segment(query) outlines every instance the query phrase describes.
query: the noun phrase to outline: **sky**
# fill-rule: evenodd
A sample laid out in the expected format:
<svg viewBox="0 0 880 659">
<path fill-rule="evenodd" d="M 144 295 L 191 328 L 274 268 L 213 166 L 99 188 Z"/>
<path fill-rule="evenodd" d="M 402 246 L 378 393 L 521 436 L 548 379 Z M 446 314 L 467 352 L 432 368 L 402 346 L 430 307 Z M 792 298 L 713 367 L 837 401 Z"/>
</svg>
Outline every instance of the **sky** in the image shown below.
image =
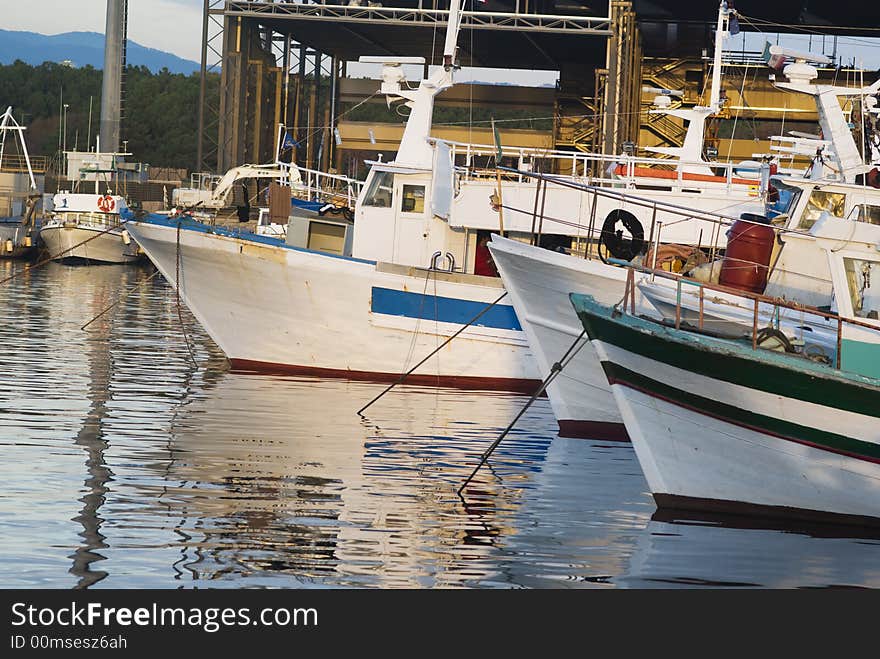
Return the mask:
<svg viewBox="0 0 880 659">
<path fill-rule="evenodd" d="M 132 40 L 142 45 L 172 53 L 189 60 L 200 61 L 203 0 L 129 0 L 128 36 Z M 103 0 L 34 0 L 30 2 L 2 0 L 3 10 L 0 16 L 0 28 L 11 30 L 24 30 L 46 34 L 54 34 L 77 31 L 88 31 L 104 33 L 107 1 Z"/>
<path fill-rule="evenodd" d="M 203 0 L 129 0 L 129 38 L 145 46 L 163 50 L 193 61 L 200 61 Z M 0 0 L 4 6 L 0 21 L 0 28 L 52 34 L 74 31 L 90 31 L 103 33 L 105 28 L 106 0 L 35 0 L 31 3 L 9 0 Z M 844 64 L 849 64 L 855 59 L 856 63 L 872 69 L 880 68 L 880 48 L 876 39 L 839 38 L 837 47 Z M 812 42 L 806 35 L 786 34 L 779 39 L 782 45 L 803 50 L 812 45 L 813 52 L 822 52 L 821 37 L 813 37 Z M 475 76 L 486 81 L 511 81 L 522 82 L 523 72 L 506 75 L 482 70 L 475 73 L 463 71 L 458 80 L 463 82 Z M 752 33 L 747 36 L 746 50 L 759 50 L 766 38 L 776 44 L 776 35 L 763 35 Z M 351 75 L 362 76 L 378 73 L 378 67 L 355 67 L 349 69 Z M 732 38 L 727 47 L 736 50 L 742 48 L 743 36 Z M 555 74 L 543 75 L 531 84 L 552 84 Z M 832 41 L 830 37 L 825 41 L 825 53 L 832 53 Z"/>
</svg>

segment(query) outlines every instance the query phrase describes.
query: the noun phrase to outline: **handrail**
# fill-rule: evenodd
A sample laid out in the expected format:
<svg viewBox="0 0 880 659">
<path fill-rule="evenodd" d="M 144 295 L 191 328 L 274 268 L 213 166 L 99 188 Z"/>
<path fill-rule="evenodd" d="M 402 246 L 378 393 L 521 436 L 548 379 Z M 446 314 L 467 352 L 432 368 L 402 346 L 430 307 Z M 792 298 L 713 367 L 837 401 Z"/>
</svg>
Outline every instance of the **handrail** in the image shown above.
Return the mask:
<svg viewBox="0 0 880 659">
<path fill-rule="evenodd" d="M 600 187 L 576 182 L 559 176 L 528 172 L 507 167 L 499 166 L 499 170 L 517 173 L 527 177 L 539 179 L 565 187 L 591 193 L 597 196 L 607 197 L 639 206 L 661 210 L 669 214 L 681 216 L 683 220 L 688 219 L 700 220 L 725 225 L 740 221 L 766 226 L 766 224 L 746 219 L 738 218 L 721 213 L 712 211 L 697 210 L 660 200 L 647 198 L 632 194 L 628 191 Z M 807 236 L 812 235 L 807 231 L 773 226 L 777 232 Z"/>
<path fill-rule="evenodd" d="M 836 369 L 840 371 L 841 363 L 842 334 L 844 324 L 865 328 L 876 332 L 880 331 L 880 324 L 873 324 L 836 314 L 829 313 L 815 307 L 779 298 L 696 280 L 663 270 L 611 259 L 616 265 L 620 265 L 628 269 L 623 302 L 630 302 L 631 315 L 635 313 L 634 295 L 635 291 L 635 272 L 676 281 L 676 319 L 675 328 L 680 330 L 681 318 L 681 288 L 683 283 L 698 287 L 700 296 L 699 317 L 699 329 L 703 328 L 703 291 L 708 290 L 730 294 L 753 301 L 754 305 L 751 339 L 753 349 L 757 349 L 757 327 L 760 303 L 821 317 L 826 320 L 837 321 L 837 340 Z"/>
<path fill-rule="evenodd" d="M 566 173 L 560 175 L 572 178 L 584 178 L 610 185 L 632 185 L 653 182 L 652 177 L 644 172 L 643 167 L 663 169 L 675 168 L 676 174 L 673 178 L 657 177 L 656 185 L 685 187 L 695 189 L 723 189 L 727 191 L 760 185 L 759 179 L 746 179 L 738 172 L 759 172 L 758 168 L 732 162 L 668 159 L 620 154 L 596 154 L 529 147 L 507 147 L 501 146 L 501 157 L 518 158 L 518 170 L 524 170 L 527 161 L 541 160 L 558 163 L 556 169 Z M 449 148 L 453 162 L 460 156 L 464 156 L 465 166 L 455 166 L 464 180 L 479 178 L 480 171 L 472 167 L 473 159 L 478 157 L 487 158 L 497 158 L 498 148 L 492 145 L 474 144 L 428 137 L 428 143 L 434 146 L 442 142 Z M 687 168 L 703 168 L 709 170 L 719 170 L 717 180 L 707 181 L 692 178 Z M 620 167 L 625 169 L 618 173 Z"/>
</svg>

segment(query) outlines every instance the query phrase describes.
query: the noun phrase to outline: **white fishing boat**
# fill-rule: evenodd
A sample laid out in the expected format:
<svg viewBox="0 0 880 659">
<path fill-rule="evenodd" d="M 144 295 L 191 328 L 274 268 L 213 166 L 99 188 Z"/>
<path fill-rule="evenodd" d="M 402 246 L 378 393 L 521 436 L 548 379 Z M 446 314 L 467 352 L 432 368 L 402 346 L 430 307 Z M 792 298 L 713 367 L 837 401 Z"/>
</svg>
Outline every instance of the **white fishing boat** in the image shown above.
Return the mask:
<svg viewBox="0 0 880 659">
<path fill-rule="evenodd" d="M 794 82 L 778 84 L 784 88 L 813 96 L 819 111 L 820 125 L 831 147 L 826 153 L 832 168 L 816 168 L 807 178 L 773 177 L 770 181 L 775 200 L 767 206 L 767 215 L 779 230 L 763 251 L 770 260 L 763 268 L 770 274 L 761 290 L 768 296 L 781 297 L 811 306 L 829 306 L 832 301 L 831 275 L 827 263 L 810 230 L 823 212 L 848 221 L 847 226 L 877 222 L 880 217 L 880 190 L 855 181 L 875 170 L 875 163 L 864 163 L 842 110 L 839 98 L 855 96 L 869 99 L 880 90 L 880 82 L 860 89 L 811 84 L 817 74 L 803 56 L 784 70 Z M 489 246 L 542 373 L 549 373 L 550 368 L 580 334 L 581 326 L 565 299 L 571 290 L 587 291 L 603 304 L 621 300 L 623 293 L 621 268 L 598 261 L 563 255 L 494 236 Z M 610 392 L 590 346 L 579 348 L 570 367 L 561 373 L 547 389 L 562 434 L 569 436 L 626 437 L 622 419 L 614 406 L 609 404 Z M 639 289 L 634 294 L 638 312 L 657 315 L 657 309 L 643 301 Z M 583 187 L 589 196 L 614 197 L 612 192 Z M 632 197 L 631 203 L 651 208 L 653 199 Z M 716 229 L 708 234 L 726 233 L 727 228 L 715 214 Z M 819 170 L 827 172 L 833 179 L 815 178 Z M 734 262 L 734 267 L 754 268 L 754 264 Z M 684 209 L 669 207 L 668 212 L 681 214 Z M 703 245 L 721 249 L 709 239 Z M 675 286 L 658 280 L 657 286 Z M 655 265 L 645 258 L 644 266 Z M 712 214 L 703 214 L 710 223 Z"/>
<path fill-rule="evenodd" d="M 40 203 L 44 186 L 44 175 L 35 175 L 24 135 L 25 128 L 14 119 L 12 106 L 9 106 L 0 118 L 0 258 L 15 258 L 27 256 L 36 249 L 38 230 L 37 209 Z M 11 136 L 11 143 L 7 145 L 7 136 Z"/>
<path fill-rule="evenodd" d="M 657 506 L 865 524 L 880 524 L 880 434 L 878 430 L 880 390 L 880 296 L 871 289 L 871 276 L 880 266 L 876 245 L 880 237 L 880 227 L 824 217 L 813 231 L 828 261 L 838 305 L 837 326 L 839 349 L 832 364 L 818 363 L 798 354 L 761 349 L 754 335 L 746 340 L 719 339 L 694 330 L 673 327 L 597 303 L 588 296 L 573 293 L 571 299 L 607 377 Z"/>
<path fill-rule="evenodd" d="M 504 181 L 504 199 L 491 210 L 488 200 L 498 181 L 476 176 L 469 160 L 463 167 L 455 158 L 457 146 L 430 138 L 434 98 L 453 83 L 460 12 L 458 0 L 451 4 L 442 67 L 415 89 L 403 84 L 402 65 L 423 61 L 417 58 L 364 58 L 384 64 L 382 92 L 412 109 L 394 162 L 374 162 L 357 203 L 354 226 L 311 221 L 307 231 L 291 222 L 285 239 L 211 228 L 183 217 L 146 216 L 127 223 L 132 235 L 180 295 L 236 368 L 299 372 L 374 379 L 393 379 L 452 337 L 456 336 L 407 380 L 411 382 L 532 390 L 541 379 L 515 314 L 504 293 L 485 244 L 491 231 L 499 228 L 524 238 L 537 232 L 579 246 L 590 225 L 552 220 L 555 210 L 587 198 L 578 189 L 545 196 L 543 219 L 536 229 L 536 214 L 515 210 L 527 195 L 533 202 L 540 186 L 528 177 Z M 664 188 L 714 185 L 715 204 L 731 205 L 731 186 L 742 185 L 742 199 L 755 200 L 755 180 L 737 182 L 733 165 L 719 181 L 703 181 L 690 167 L 709 169 L 700 161 L 672 160 L 678 183 L 662 178 Z M 574 174 L 567 178 L 577 181 L 600 157 L 565 153 Z M 698 243 L 704 231 L 695 223 L 678 223 L 686 233 L 675 234 L 680 241 Z M 688 130 L 701 141 L 706 108 L 701 108 Z M 619 204 L 605 221 L 617 226 Z M 624 186 L 625 180 L 615 173 L 608 182 Z M 607 157 L 605 162 L 619 167 L 621 158 Z M 595 219 L 599 211 L 590 209 L 584 214 Z M 626 167 L 634 169 L 639 161 L 631 159 Z M 652 214 L 641 209 L 643 219 Z"/>
<path fill-rule="evenodd" d="M 128 208 L 124 198 L 118 195 L 62 192 L 54 195 L 51 218 L 42 225 L 40 236 L 53 260 L 116 264 L 129 263 L 139 260 L 142 256 L 135 241 L 131 239 L 123 224 L 132 214 Z"/>
</svg>

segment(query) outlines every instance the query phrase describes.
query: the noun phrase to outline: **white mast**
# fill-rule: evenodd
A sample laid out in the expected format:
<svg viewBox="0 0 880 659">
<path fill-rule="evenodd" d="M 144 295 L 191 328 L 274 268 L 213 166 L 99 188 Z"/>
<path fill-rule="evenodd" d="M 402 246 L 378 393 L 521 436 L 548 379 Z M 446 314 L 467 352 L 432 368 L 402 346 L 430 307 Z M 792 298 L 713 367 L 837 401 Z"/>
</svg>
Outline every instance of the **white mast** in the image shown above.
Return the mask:
<svg viewBox="0 0 880 659">
<path fill-rule="evenodd" d="M 716 113 L 720 108 L 720 97 L 723 43 L 725 39 L 730 36 L 729 27 L 729 20 L 732 12 L 728 9 L 726 0 L 721 1 L 717 21 L 712 80 L 711 86 L 709 107 Z"/>
<path fill-rule="evenodd" d="M 3 157 L 5 149 L 5 145 L 6 135 L 8 131 L 16 131 L 24 156 L 29 178 L 31 190 L 36 190 L 37 188 L 24 136 L 24 132 L 25 128 L 19 125 L 15 120 L 12 113 L 12 108 L 10 105 L 0 119 L 0 152 L 0 168 L 2 168 Z"/>
<path fill-rule="evenodd" d="M 697 106 L 687 109 L 663 109 L 650 111 L 677 117 L 687 122 L 686 133 L 682 147 L 646 147 L 646 150 L 671 155 L 688 164 L 680 165 L 680 169 L 685 173 L 712 174 L 711 170 L 707 165 L 697 164 L 704 162 L 703 153 L 705 126 L 706 119 L 720 110 L 722 55 L 724 41 L 729 35 L 729 20 L 734 11 L 729 9 L 726 0 L 722 0 L 719 6 L 714 52 L 712 81 L 708 106 Z"/>
<path fill-rule="evenodd" d="M 402 57 L 391 59 L 384 57 L 361 57 L 359 61 L 365 63 L 383 63 L 381 91 L 386 94 L 389 106 L 394 99 L 405 99 L 405 104 L 411 110 L 394 164 L 421 169 L 431 169 L 433 153 L 428 140 L 432 123 L 434 100 L 437 95 L 454 84 L 454 73 L 457 67 L 455 60 L 461 18 L 460 0 L 451 0 L 443 56 L 443 67 L 427 79 L 421 81 L 416 91 L 404 87 L 405 77 L 402 68 L 402 64 L 424 64 L 424 57 Z"/>
</svg>

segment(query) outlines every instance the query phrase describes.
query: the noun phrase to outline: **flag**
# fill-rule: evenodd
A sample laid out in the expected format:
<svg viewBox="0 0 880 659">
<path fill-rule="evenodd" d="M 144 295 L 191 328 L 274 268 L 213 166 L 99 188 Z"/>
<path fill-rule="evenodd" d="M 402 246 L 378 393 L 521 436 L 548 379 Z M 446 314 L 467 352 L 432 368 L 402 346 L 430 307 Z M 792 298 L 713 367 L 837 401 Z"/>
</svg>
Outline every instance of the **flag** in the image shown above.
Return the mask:
<svg viewBox="0 0 880 659">
<path fill-rule="evenodd" d="M 765 42 L 765 46 L 762 55 L 762 57 L 767 64 L 772 69 L 779 70 L 784 66 L 786 59 L 784 55 L 774 54 L 771 51 L 771 45 L 769 42 Z"/>
<path fill-rule="evenodd" d="M 293 148 L 299 146 L 298 142 L 294 140 L 288 131 L 285 131 L 284 137 L 282 141 L 282 150 Z"/>
<path fill-rule="evenodd" d="M 732 36 L 736 35 L 740 33 L 740 28 L 738 20 L 735 16 L 731 16 L 729 20 L 728 29 L 729 27 L 729 34 Z"/>
<path fill-rule="evenodd" d="M 496 150 L 496 164 L 501 162 L 502 155 L 502 150 L 500 134 L 494 120 L 494 116 L 491 119 L 491 124 Z"/>
</svg>

